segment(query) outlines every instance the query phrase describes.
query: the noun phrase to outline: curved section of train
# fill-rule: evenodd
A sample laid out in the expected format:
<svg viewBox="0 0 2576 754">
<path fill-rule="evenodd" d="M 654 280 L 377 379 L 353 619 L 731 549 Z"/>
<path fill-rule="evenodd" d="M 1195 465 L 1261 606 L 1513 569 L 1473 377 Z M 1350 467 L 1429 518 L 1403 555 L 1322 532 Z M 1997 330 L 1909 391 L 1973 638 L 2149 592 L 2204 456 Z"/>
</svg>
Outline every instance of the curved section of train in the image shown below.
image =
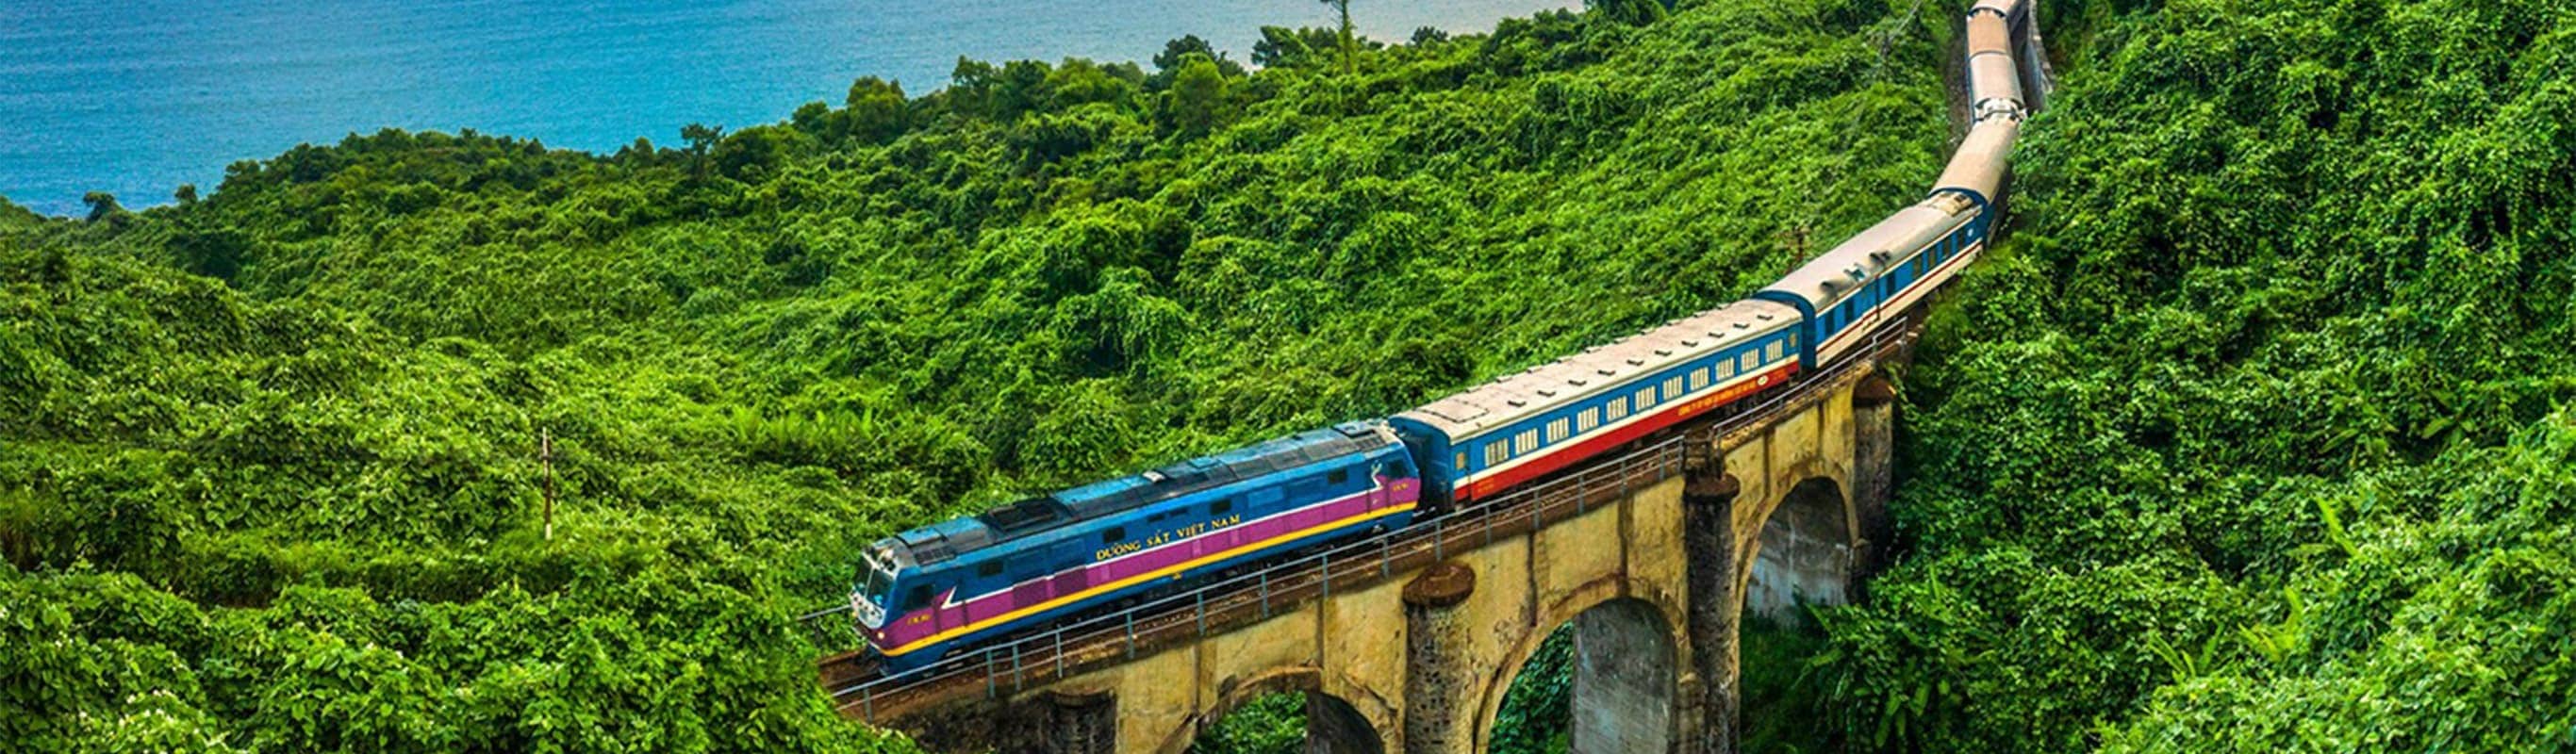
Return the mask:
<svg viewBox="0 0 2576 754">
<path fill-rule="evenodd" d="M 858 627 L 892 674 L 918 669 L 952 653 L 1074 614 L 1341 538 L 1397 528 L 1576 464 L 1696 416 L 1721 409 L 1833 363 L 1864 335 L 1940 287 L 1984 248 L 2025 108 L 2011 37 L 2023 0 L 1979 0 L 1965 19 L 1973 126 L 1927 198 L 1888 217 L 1748 298 L 1380 419 L 1352 422 L 1017 502 L 880 540 L 870 546 L 849 599 Z"/>
</svg>

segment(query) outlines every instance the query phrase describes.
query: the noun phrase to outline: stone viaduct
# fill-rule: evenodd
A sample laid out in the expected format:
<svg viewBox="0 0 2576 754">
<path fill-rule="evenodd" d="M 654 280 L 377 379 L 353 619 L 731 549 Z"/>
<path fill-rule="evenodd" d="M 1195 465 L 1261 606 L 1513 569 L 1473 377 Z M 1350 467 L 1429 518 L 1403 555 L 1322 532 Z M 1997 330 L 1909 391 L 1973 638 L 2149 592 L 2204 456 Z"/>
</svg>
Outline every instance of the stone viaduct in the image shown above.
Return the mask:
<svg viewBox="0 0 2576 754">
<path fill-rule="evenodd" d="M 934 748 L 1050 752 L 1183 752 L 1204 729 L 1243 703 L 1270 692 L 1305 693 L 1309 752 L 1485 752 L 1505 691 L 1542 640 L 1563 624 L 1574 626 L 1572 749 L 1579 752 L 1731 751 L 1737 701 L 1737 628 L 1744 611 L 1797 611 L 1796 601 L 1840 603 L 1883 533 L 1890 478 L 1892 392 L 1872 358 L 1729 430 L 1685 435 L 1692 448 L 1678 473 L 1636 487 L 1599 506 L 1441 557 L 1351 590 L 1327 592 L 1269 612 L 1264 619 L 1019 690 L 930 705 L 888 721 Z"/>
</svg>

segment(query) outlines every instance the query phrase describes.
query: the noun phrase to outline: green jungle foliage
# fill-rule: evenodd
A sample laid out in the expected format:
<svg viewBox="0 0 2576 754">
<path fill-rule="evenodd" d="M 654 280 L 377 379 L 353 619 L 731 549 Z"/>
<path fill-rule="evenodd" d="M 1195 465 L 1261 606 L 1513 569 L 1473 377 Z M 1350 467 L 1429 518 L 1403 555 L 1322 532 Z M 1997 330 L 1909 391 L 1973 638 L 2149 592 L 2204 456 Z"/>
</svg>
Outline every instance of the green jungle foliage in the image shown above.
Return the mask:
<svg viewBox="0 0 2576 754">
<path fill-rule="evenodd" d="M 683 143 L 590 156 L 505 137 L 384 132 L 234 165 L 216 190 L 138 212 L 101 193 L 86 219 L 43 219 L 0 201 L 0 597 L 0 739 L 27 750 L 503 751 L 904 750 L 908 744 L 835 718 L 812 673 L 816 653 L 850 647 L 847 633 L 808 632 L 792 616 L 842 600 L 856 547 L 878 537 L 1008 498 L 1333 421 L 1377 415 L 1736 297 L 1920 194 L 1948 149 L 1942 71 L 1960 2 L 1711 0 L 1660 13 L 1554 13 L 1503 22 L 1492 35 L 1416 34 L 1414 45 L 1340 44 L 1332 32 L 1273 30 L 1253 73 L 1182 39 L 1153 65 L 961 61 L 947 87 L 918 97 L 873 78 L 770 126 L 682 128 Z"/>
<path fill-rule="evenodd" d="M 1813 661 L 1829 644 L 1821 625 L 1806 612 L 1792 619 L 1777 619 L 1753 612 L 1742 616 L 1738 631 L 1738 751 L 1759 754 L 1809 754 L 1856 749 L 1830 723 L 1825 706 L 1830 700 Z"/>
<path fill-rule="evenodd" d="M 1302 692 L 1278 692 L 1261 695 L 1215 721 L 1189 747 L 1190 754 L 1291 754 L 1305 751 L 1305 736 L 1307 728 L 1306 699 Z"/>
<path fill-rule="evenodd" d="M 1911 556 L 1872 584 L 1873 605 L 1826 613 L 1832 643 L 1816 664 L 1851 740 L 1918 751 L 2317 752 L 2576 752 L 2576 346 L 2576 2 L 2469 0 L 2174 1 L 2156 7 L 2060 13 L 2060 19 L 2094 19 L 2050 109 L 2032 121 L 2020 153 L 2019 236 L 1965 277 L 1905 379 L 1905 475 L 1895 510 Z"/>
<path fill-rule="evenodd" d="M 1571 683 L 1574 635 L 1572 622 L 1559 626 L 1540 642 L 1511 679 L 1494 721 L 1489 751 L 1495 754 L 1561 754 L 1568 751 L 1573 701 Z"/>
</svg>

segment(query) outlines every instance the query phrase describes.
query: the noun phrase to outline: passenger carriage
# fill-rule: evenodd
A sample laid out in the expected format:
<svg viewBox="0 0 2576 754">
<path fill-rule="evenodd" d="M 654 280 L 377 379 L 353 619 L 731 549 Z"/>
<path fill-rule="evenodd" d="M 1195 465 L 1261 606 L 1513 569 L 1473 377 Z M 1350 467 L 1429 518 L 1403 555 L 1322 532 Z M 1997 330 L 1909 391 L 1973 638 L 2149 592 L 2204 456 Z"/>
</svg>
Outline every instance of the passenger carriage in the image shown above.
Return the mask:
<svg viewBox="0 0 2576 754">
<path fill-rule="evenodd" d="M 1764 301 L 1743 301 L 1676 321 L 1622 341 L 1505 377 L 1388 419 L 1421 458 L 1427 488 L 1460 502 L 1480 499 L 1746 397 L 1764 388 L 1784 383 L 1800 372 L 1802 338 L 1796 309 Z"/>
</svg>

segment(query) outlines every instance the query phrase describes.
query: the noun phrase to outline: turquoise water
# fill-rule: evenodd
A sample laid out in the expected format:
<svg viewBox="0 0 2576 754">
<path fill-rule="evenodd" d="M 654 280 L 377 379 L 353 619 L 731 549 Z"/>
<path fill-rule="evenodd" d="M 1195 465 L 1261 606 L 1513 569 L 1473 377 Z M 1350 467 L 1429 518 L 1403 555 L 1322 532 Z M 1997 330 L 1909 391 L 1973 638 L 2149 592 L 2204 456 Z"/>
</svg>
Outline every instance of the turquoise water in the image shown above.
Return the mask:
<svg viewBox="0 0 2576 754">
<path fill-rule="evenodd" d="M 77 214 L 85 191 L 108 190 L 130 207 L 164 204 L 182 182 L 211 192 L 230 161 L 270 157 L 299 143 L 326 143 L 383 127 L 451 131 L 466 129 L 536 138 L 552 146 L 608 152 L 641 136 L 676 144 L 679 126 L 694 122 L 734 126 L 779 121 L 804 101 L 840 102 L 851 80 L 864 74 L 896 79 L 916 95 L 944 84 L 957 58 L 1148 60 L 1169 39 L 1195 32 L 1243 61 L 1261 25 L 1327 25 L 1330 11 L 1315 0 L 951 0 L 921 3 L 852 0 L 649 2 L 454 0 L 280 2 L 276 0 L 77 2 L 0 1 L 0 196 L 44 213 Z M 1364 35 L 1398 41 L 1425 24 L 1457 32 L 1489 30 L 1499 18 L 1577 4 L 1578 0 L 1356 0 L 1353 16 Z"/>
</svg>

